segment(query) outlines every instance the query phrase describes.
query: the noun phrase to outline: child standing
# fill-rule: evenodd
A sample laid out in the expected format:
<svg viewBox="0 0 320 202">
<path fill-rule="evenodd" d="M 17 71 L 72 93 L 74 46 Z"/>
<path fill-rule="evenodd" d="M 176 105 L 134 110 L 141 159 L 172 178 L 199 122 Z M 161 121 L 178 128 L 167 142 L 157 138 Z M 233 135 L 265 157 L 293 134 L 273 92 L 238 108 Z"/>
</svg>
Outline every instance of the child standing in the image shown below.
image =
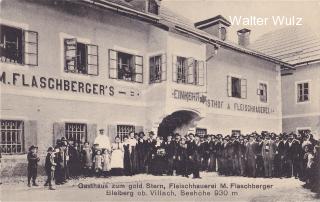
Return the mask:
<svg viewBox="0 0 320 202">
<path fill-rule="evenodd" d="M 85 142 L 84 146 L 82 150 L 82 158 L 83 168 L 85 176 L 89 176 L 90 174 L 90 173 L 92 166 L 92 151 L 90 147 L 88 142 Z"/>
<path fill-rule="evenodd" d="M 44 186 L 49 186 L 49 190 L 55 190 L 52 186 L 52 177 L 53 179 L 56 164 L 54 160 L 55 156 L 54 150 L 53 147 L 49 147 L 47 151 L 48 152 L 46 157 L 45 164 L 45 169 L 47 176 L 48 177 L 46 182 Z"/>
<path fill-rule="evenodd" d="M 102 170 L 104 177 L 106 177 L 110 175 L 109 173 L 111 169 L 110 160 L 110 154 L 108 150 L 106 148 L 103 152 L 102 156 L 103 158 L 103 165 Z"/>
<path fill-rule="evenodd" d="M 31 187 L 30 181 L 32 177 L 33 186 L 40 186 L 36 183 L 37 171 L 37 164 L 40 160 L 40 159 L 37 155 L 37 149 L 39 148 L 33 145 L 29 148 L 29 151 L 27 156 L 28 164 L 28 186 Z"/>
<path fill-rule="evenodd" d="M 93 160 L 94 164 L 95 172 L 96 176 L 99 177 L 101 173 L 102 169 L 103 156 L 101 154 L 101 150 L 97 150 Z"/>
</svg>

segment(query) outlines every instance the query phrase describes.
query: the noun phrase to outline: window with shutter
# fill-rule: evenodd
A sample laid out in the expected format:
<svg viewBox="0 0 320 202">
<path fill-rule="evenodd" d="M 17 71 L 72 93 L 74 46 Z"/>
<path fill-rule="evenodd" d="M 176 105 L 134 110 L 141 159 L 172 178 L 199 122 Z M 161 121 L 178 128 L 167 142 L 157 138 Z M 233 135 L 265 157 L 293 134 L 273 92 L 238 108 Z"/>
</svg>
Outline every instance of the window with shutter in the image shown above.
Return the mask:
<svg viewBox="0 0 320 202">
<path fill-rule="evenodd" d="M 149 58 L 150 72 L 150 83 L 157 83 L 161 82 L 166 75 L 165 76 L 165 71 L 163 71 L 163 67 L 165 67 L 165 63 L 161 62 L 166 59 L 162 56 L 164 55 L 158 55 Z"/>
<path fill-rule="evenodd" d="M 24 64 L 32 66 L 38 66 L 38 33 L 34 31 L 26 30 L 1 24 L 0 27 L 1 32 L 0 33 L 0 61 L 2 62 L 13 63 Z"/>
<path fill-rule="evenodd" d="M 85 141 L 88 141 L 88 137 L 87 133 L 88 129 L 87 124 L 79 123 L 65 123 L 65 128 L 64 126 L 65 132 L 65 138 L 68 140 L 73 140 L 75 144 L 76 142 L 78 145 L 80 150 L 80 145 L 83 145 Z M 92 142 L 89 143 L 92 144 Z"/>
<path fill-rule="evenodd" d="M 187 61 L 187 79 L 186 79 L 188 84 L 194 84 L 195 82 L 195 76 L 198 74 L 195 74 L 196 72 L 195 73 L 196 69 L 196 60 L 193 58 L 188 58 Z"/>
<path fill-rule="evenodd" d="M 38 33 L 34 31 L 24 30 L 23 45 L 24 43 L 24 55 L 23 53 L 24 60 L 24 64 L 32 66 L 38 66 Z"/>
<path fill-rule="evenodd" d="M 161 57 L 161 81 L 166 81 L 167 77 L 167 56 L 166 54 L 162 54 Z"/>
<path fill-rule="evenodd" d="M 177 82 L 178 80 L 178 69 L 177 56 L 173 55 L 172 58 L 172 70 L 173 68 L 172 72 L 172 76 L 173 82 Z"/>
<path fill-rule="evenodd" d="M 117 128 L 116 135 L 120 137 L 120 138 L 122 142 L 125 136 L 129 136 L 130 132 L 135 131 L 135 127 L 132 125 L 117 125 Z"/>
<path fill-rule="evenodd" d="M 138 55 L 134 55 L 113 50 L 109 49 L 109 78 L 135 82 L 142 83 L 143 83 L 143 57 Z"/>
<path fill-rule="evenodd" d="M 113 79 L 117 79 L 118 77 L 117 78 L 118 73 L 117 68 L 117 52 L 115 50 L 109 49 L 109 78 Z"/>
<path fill-rule="evenodd" d="M 78 42 L 76 38 L 69 38 L 71 39 L 66 39 L 64 40 L 65 58 L 65 72 L 83 74 L 89 75 L 93 75 L 97 76 L 99 72 L 98 69 L 99 64 L 98 61 L 98 46 L 96 45 L 90 44 L 86 44 Z"/>
<path fill-rule="evenodd" d="M 231 81 L 232 77 L 231 76 L 227 76 L 227 91 L 228 97 L 232 97 L 232 79 Z"/>
<path fill-rule="evenodd" d="M 62 139 L 60 138 L 65 137 L 65 123 L 61 122 L 55 122 L 53 125 L 53 145 L 55 146 L 58 139 Z"/>
<path fill-rule="evenodd" d="M 241 81 L 240 86 L 241 84 L 240 89 L 241 93 L 240 91 L 240 96 L 242 99 L 246 99 L 247 97 L 247 81 L 248 80 L 244 79 L 239 80 Z"/>
<path fill-rule="evenodd" d="M 197 81 L 197 85 L 204 86 L 205 84 L 205 65 L 204 61 L 197 61 L 197 79 L 198 77 Z"/>
<path fill-rule="evenodd" d="M 87 53 L 87 63 L 88 73 L 89 75 L 93 75 L 97 76 L 99 74 L 98 67 L 99 66 L 98 59 L 98 46 L 96 45 L 88 44 L 86 45 Z"/>
</svg>

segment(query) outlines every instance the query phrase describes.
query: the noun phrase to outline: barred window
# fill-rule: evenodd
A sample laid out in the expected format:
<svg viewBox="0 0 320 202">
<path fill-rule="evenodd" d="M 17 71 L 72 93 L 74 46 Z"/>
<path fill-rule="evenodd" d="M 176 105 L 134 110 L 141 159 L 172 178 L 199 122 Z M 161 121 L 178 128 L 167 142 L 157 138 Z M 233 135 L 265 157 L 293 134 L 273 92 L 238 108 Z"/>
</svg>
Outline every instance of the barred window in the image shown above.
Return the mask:
<svg viewBox="0 0 320 202">
<path fill-rule="evenodd" d="M 122 80 L 140 83 L 143 83 L 143 57 L 138 55 L 134 55 L 113 50 L 109 49 L 109 78 Z"/>
<path fill-rule="evenodd" d="M 119 136 L 121 141 L 122 142 L 124 138 L 124 136 L 129 136 L 130 131 L 131 132 L 134 132 L 135 131 L 135 127 L 132 125 L 117 125 L 117 136 Z"/>
<path fill-rule="evenodd" d="M 38 66 L 38 33 L 34 31 L 24 30 L 20 28 L 13 27 L 5 25 L 0 25 L 0 62 L 23 64 L 34 66 Z"/>
<path fill-rule="evenodd" d="M 207 135 L 207 129 L 203 128 L 196 128 L 196 134 L 202 137 L 206 135 Z"/>
<path fill-rule="evenodd" d="M 67 140 L 72 140 L 76 143 L 78 143 L 78 145 L 82 145 L 86 140 L 87 142 L 87 124 L 77 123 L 65 123 L 65 136 Z"/>
<path fill-rule="evenodd" d="M 24 144 L 23 146 L 24 138 L 24 126 L 23 121 L 11 120 L 0 120 L 1 124 L 1 140 L 0 145 L 1 149 L 1 153 L 8 154 L 18 154 L 23 153 L 24 149 Z"/>
<path fill-rule="evenodd" d="M 231 133 L 232 135 L 236 135 L 237 136 L 241 135 L 241 131 L 239 130 L 232 130 Z"/>
<path fill-rule="evenodd" d="M 297 86 L 297 102 L 304 102 L 309 101 L 309 83 L 307 82 L 303 83 L 298 83 Z"/>
</svg>

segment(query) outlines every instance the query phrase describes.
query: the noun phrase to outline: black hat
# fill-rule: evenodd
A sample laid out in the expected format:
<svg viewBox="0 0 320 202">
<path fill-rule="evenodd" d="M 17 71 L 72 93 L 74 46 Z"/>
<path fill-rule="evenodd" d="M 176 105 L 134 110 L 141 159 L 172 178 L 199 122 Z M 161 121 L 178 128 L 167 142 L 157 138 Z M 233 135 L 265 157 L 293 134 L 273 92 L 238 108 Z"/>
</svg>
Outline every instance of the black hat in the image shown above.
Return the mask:
<svg viewBox="0 0 320 202">
<path fill-rule="evenodd" d="M 53 152 L 54 151 L 53 147 L 49 147 L 47 151 L 48 152 Z"/>
<path fill-rule="evenodd" d="M 34 149 L 38 149 L 39 148 L 33 145 L 31 147 L 30 145 L 29 151 L 30 151 Z"/>
</svg>

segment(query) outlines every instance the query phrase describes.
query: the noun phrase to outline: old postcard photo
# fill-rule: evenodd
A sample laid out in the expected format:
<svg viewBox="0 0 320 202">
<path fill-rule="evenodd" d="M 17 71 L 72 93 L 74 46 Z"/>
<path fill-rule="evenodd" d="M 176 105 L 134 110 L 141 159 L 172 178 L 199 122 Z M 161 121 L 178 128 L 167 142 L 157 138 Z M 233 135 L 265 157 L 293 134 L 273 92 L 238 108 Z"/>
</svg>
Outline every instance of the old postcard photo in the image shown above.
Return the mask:
<svg viewBox="0 0 320 202">
<path fill-rule="evenodd" d="M 314 0 L 263 0 L 59 0 L 0 0 L 0 121 L 1 201 L 204 201 L 320 201 L 320 0 Z"/>
</svg>

